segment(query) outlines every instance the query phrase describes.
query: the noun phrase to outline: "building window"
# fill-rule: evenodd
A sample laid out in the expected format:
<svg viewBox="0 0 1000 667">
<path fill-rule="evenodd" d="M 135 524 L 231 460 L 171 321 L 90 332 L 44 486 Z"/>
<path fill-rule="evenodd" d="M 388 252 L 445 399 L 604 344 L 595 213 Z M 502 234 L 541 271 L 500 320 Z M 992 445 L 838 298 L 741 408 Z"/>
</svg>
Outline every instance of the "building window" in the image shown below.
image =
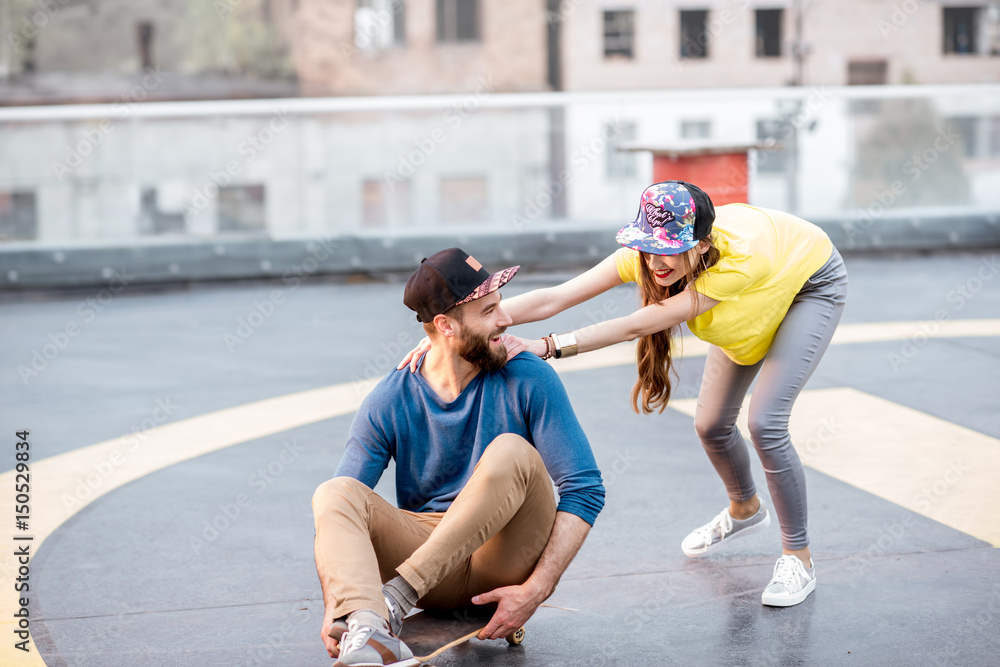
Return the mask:
<svg viewBox="0 0 1000 667">
<path fill-rule="evenodd" d="M 138 23 L 137 29 L 140 59 L 141 63 L 141 68 L 144 70 L 153 67 L 152 54 L 153 24 L 148 22 Z"/>
<path fill-rule="evenodd" d="M 355 45 L 358 49 L 365 50 L 382 49 L 405 44 L 405 7 L 404 0 L 358 0 L 357 7 L 355 11 Z"/>
<path fill-rule="evenodd" d="M 412 209 L 410 199 L 410 184 L 409 180 L 392 182 L 391 186 L 383 180 L 370 179 L 363 182 L 362 190 L 363 208 L 362 222 L 364 227 L 369 228 L 399 227 L 406 226 L 410 223 L 409 213 Z"/>
<path fill-rule="evenodd" d="M 765 144 L 765 148 L 755 150 L 755 161 L 757 173 L 779 173 L 784 171 L 786 159 L 784 150 L 781 145 L 782 135 L 782 121 L 769 119 L 757 121 L 757 137 L 758 141 Z"/>
<path fill-rule="evenodd" d="M 236 186 L 220 187 L 218 197 L 218 229 L 220 233 L 266 232 L 265 189 L 263 185 Z"/>
<path fill-rule="evenodd" d="M 619 151 L 619 145 L 635 140 L 637 136 L 637 125 L 633 122 L 617 122 L 605 125 L 604 136 L 606 143 L 606 172 L 608 180 L 618 180 L 635 178 L 637 174 L 637 154 L 633 151 Z"/>
<path fill-rule="evenodd" d="M 686 139 L 706 139 L 710 138 L 711 130 L 711 125 L 710 121 L 704 120 L 685 120 L 681 122 L 681 138 Z"/>
<path fill-rule="evenodd" d="M 36 197 L 34 192 L 24 191 L 8 191 L 0 190 L 0 242 L 37 239 L 37 218 Z"/>
<path fill-rule="evenodd" d="M 707 10 L 680 10 L 680 58 L 687 59 L 708 58 Z"/>
<path fill-rule="evenodd" d="M 783 9 L 759 9 L 755 11 L 756 21 L 756 57 L 781 57 Z"/>
<path fill-rule="evenodd" d="M 943 7 L 944 17 L 943 51 L 947 54 L 973 54 L 978 53 L 977 47 L 981 16 L 981 8 L 977 7 Z"/>
<path fill-rule="evenodd" d="M 184 234 L 186 230 L 186 224 L 183 210 L 165 210 L 160 198 L 160 192 L 154 188 L 144 188 L 141 193 L 140 199 L 139 232 L 142 235 L 174 234 Z"/>
<path fill-rule="evenodd" d="M 886 85 L 888 78 L 888 63 L 884 60 L 872 60 L 868 61 L 850 61 L 848 64 L 848 85 Z"/>
<path fill-rule="evenodd" d="M 436 33 L 438 42 L 449 42 L 480 41 L 480 33 L 479 0 L 436 0 Z"/>
<path fill-rule="evenodd" d="M 979 125 L 977 117 L 966 116 L 964 117 L 952 117 L 945 120 L 945 127 L 951 132 L 958 135 L 960 139 L 962 153 L 965 157 L 970 158 L 978 157 L 981 153 L 978 138 L 978 127 Z"/>
<path fill-rule="evenodd" d="M 440 200 L 441 220 L 445 223 L 464 223 L 483 222 L 489 220 L 489 212 L 487 182 L 485 177 L 459 177 L 455 178 L 442 178 L 440 182 Z"/>
<path fill-rule="evenodd" d="M 995 158 L 1000 157 L 1000 116 L 995 116 L 989 119 L 989 144 L 988 142 L 989 151 L 988 156 Z"/>
<path fill-rule="evenodd" d="M 603 33 L 604 55 L 605 59 L 634 59 L 634 11 L 630 10 L 604 11 L 603 16 Z"/>
</svg>

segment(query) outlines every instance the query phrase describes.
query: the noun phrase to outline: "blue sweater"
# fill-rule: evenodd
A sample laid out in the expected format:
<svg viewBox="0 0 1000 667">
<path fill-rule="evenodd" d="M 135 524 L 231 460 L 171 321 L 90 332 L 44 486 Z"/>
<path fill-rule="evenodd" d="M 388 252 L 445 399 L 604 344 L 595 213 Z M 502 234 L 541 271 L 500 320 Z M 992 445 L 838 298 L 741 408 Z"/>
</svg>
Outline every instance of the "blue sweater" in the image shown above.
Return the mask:
<svg viewBox="0 0 1000 667">
<path fill-rule="evenodd" d="M 469 479 L 486 447 L 501 433 L 520 434 L 539 451 L 547 470 L 559 490 L 558 510 L 575 514 L 592 525 L 604 504 L 604 486 L 588 441 L 575 416 L 563 385 L 554 370 L 537 356 L 523 351 L 499 371 L 478 373 L 453 402 L 443 402 L 420 373 L 411 373 L 408 369 L 390 372 L 366 398 L 353 421 L 346 449 L 335 475 L 352 477 L 374 488 L 391 458 L 396 460 L 396 491 L 399 508 L 417 512 L 445 512 Z"/>
</svg>

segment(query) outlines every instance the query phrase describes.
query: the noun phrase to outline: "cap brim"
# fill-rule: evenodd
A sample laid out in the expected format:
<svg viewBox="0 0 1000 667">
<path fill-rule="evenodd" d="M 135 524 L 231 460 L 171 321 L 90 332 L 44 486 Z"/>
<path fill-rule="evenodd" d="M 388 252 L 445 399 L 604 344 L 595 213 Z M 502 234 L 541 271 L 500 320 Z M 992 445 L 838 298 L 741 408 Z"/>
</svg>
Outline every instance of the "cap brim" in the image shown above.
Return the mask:
<svg viewBox="0 0 1000 667">
<path fill-rule="evenodd" d="M 499 289 L 513 278 L 520 269 L 520 264 L 492 274 L 471 293 L 463 299 L 454 305 L 460 305 L 483 297 Z"/>
<path fill-rule="evenodd" d="M 622 228 L 616 235 L 616 240 L 620 245 L 637 251 L 655 255 L 674 255 L 682 253 L 696 246 L 699 241 L 695 240 L 685 242 L 659 239 L 641 230 L 638 219 Z"/>
</svg>

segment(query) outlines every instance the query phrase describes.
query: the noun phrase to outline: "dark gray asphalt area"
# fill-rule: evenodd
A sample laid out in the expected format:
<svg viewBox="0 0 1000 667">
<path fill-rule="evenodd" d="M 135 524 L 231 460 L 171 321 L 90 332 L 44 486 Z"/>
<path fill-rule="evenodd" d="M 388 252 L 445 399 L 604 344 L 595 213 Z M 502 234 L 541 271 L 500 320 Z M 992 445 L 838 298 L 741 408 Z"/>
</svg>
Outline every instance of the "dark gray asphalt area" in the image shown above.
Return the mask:
<svg viewBox="0 0 1000 667">
<path fill-rule="evenodd" d="M 528 623 L 524 646 L 476 642 L 444 654 L 436 665 L 1000 665 L 1000 549 L 808 468 L 812 546 L 818 570 L 818 590 L 800 606 L 784 609 L 762 607 L 759 597 L 781 548 L 777 525 L 717 555 L 695 561 L 682 556 L 679 541 L 726 506 L 725 492 L 697 441 L 690 418 L 673 410 L 654 416 L 633 415 L 627 399 L 636 375 L 634 365 L 565 374 L 564 383 L 606 477 L 607 506 L 550 603 L 579 611 L 544 608 Z M 323 607 L 313 561 L 311 495 L 336 468 L 353 416 L 347 415 L 248 442 L 157 471 L 95 501 L 57 530 L 32 561 L 34 638 L 49 666 L 328 665 L 319 634 Z M 401 301 L 403 277 L 374 281 L 315 281 L 294 289 L 277 283 L 218 283 L 154 291 L 124 290 L 87 321 L 88 293 L 0 298 L 0 327 L 5 361 L 0 383 L 2 422 L 32 429 L 36 458 L 52 456 L 127 433 L 148 418 L 159 401 L 171 404 L 170 422 L 270 397 L 384 373 L 423 333 Z M 1000 439 L 1000 338 L 923 340 L 915 357 L 894 369 L 888 360 L 901 341 L 832 346 L 807 388 L 852 387 Z M 941 308 L 954 319 L 1000 318 L 1000 276 L 970 284 L 979 268 L 997 260 L 993 252 L 929 255 L 847 257 L 851 291 L 843 323 L 932 320 Z M 538 335 L 629 312 L 637 302 L 632 288 L 622 286 L 608 296 L 516 333 Z M 23 381 L 16 370 L 71 320 L 82 330 L 38 375 Z M 234 346 L 226 336 L 277 288 L 286 298 L 244 342 Z M 192 541 L 241 492 L 253 501 L 212 540 Z M 262 485 L 251 481 L 290 441 L 300 454 Z M 503 292 L 508 295 L 553 282 L 559 276 L 519 275 Z M 681 385 L 697 386 L 704 359 L 680 362 Z M 393 500 L 390 473 L 377 489 Z M 965 286 L 970 298 L 955 299 L 956 286 Z M 757 460 L 754 474 L 766 494 Z"/>
</svg>

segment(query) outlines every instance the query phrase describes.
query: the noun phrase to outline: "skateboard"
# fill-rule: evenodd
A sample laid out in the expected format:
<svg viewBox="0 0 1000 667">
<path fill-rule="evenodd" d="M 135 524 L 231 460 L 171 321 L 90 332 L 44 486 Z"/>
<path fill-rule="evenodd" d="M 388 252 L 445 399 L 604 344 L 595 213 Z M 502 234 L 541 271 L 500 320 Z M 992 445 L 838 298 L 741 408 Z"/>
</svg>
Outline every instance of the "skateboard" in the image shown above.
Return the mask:
<svg viewBox="0 0 1000 667">
<path fill-rule="evenodd" d="M 427 664 L 448 650 L 470 641 L 488 624 L 493 610 L 481 607 L 475 607 L 470 609 L 442 610 L 423 611 L 409 616 L 404 620 L 400 637 L 414 653 L 415 659 L 419 664 Z M 526 633 L 522 627 L 506 637 L 507 643 L 512 646 L 520 645 Z"/>
</svg>

